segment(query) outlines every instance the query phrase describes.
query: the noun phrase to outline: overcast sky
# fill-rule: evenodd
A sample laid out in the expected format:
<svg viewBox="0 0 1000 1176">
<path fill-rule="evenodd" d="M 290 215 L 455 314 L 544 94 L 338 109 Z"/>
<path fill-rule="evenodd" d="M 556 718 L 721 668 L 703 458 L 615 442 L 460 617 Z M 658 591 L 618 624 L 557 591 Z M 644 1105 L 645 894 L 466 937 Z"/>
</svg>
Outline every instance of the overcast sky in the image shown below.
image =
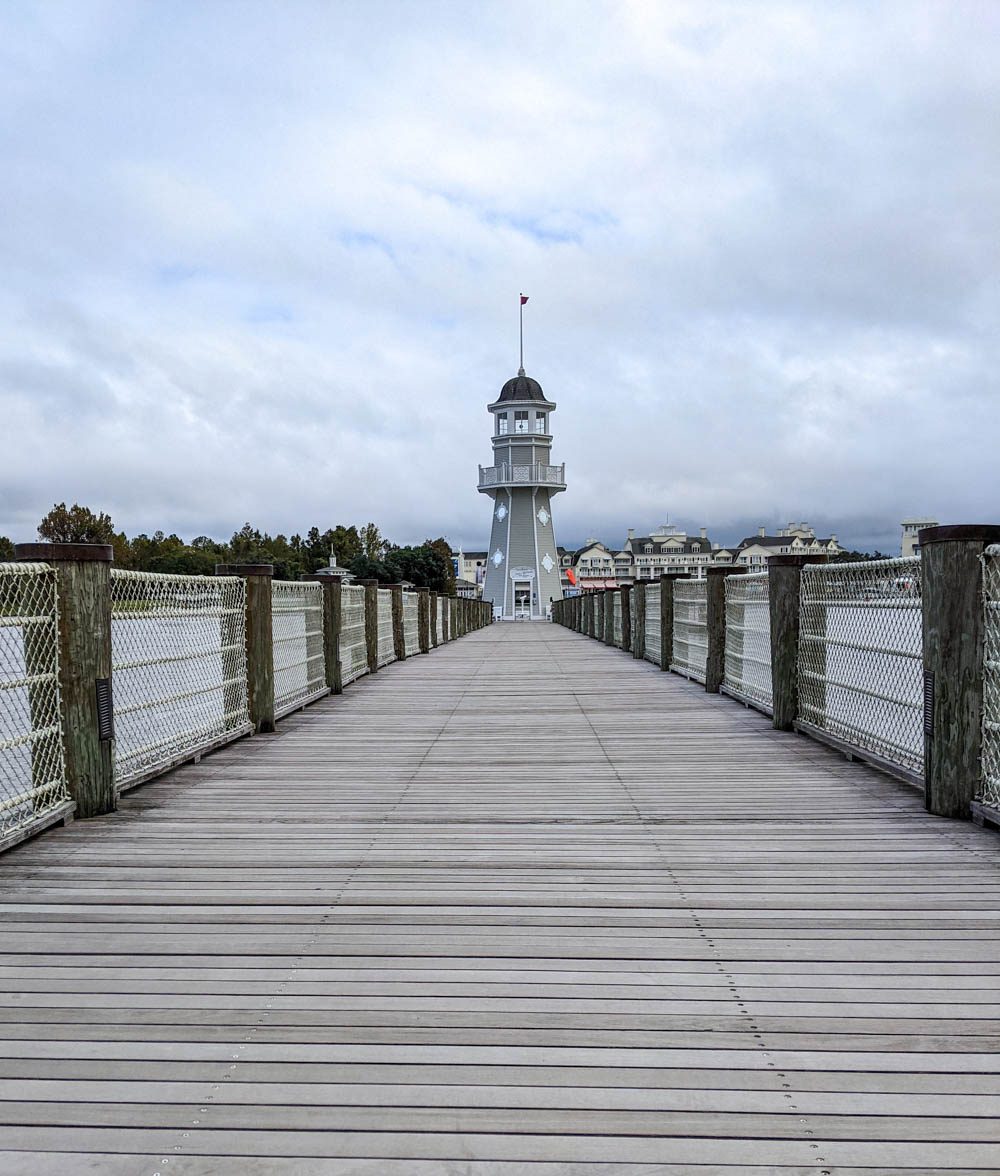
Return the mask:
<svg viewBox="0 0 1000 1176">
<path fill-rule="evenodd" d="M 802 518 L 849 544 L 898 551 L 900 518 L 915 512 L 946 522 L 1000 522 L 1000 294 L 1000 3 L 990 0 L 823 2 L 414 2 L 267 0 L 5 2 L 0 5 L 0 534 L 30 540 L 41 514 L 62 499 L 109 511 L 119 528 L 226 538 L 246 520 L 274 533 L 374 520 L 398 543 L 442 534 L 473 549 L 488 543 L 489 501 L 476 493 L 477 463 L 491 464 L 489 403 L 517 367 L 517 293 L 527 292 L 525 365 L 555 403 L 553 460 L 566 463 L 568 490 L 555 501 L 556 538 L 568 547 L 592 535 L 614 544 L 668 519 L 726 541 Z"/>
</svg>

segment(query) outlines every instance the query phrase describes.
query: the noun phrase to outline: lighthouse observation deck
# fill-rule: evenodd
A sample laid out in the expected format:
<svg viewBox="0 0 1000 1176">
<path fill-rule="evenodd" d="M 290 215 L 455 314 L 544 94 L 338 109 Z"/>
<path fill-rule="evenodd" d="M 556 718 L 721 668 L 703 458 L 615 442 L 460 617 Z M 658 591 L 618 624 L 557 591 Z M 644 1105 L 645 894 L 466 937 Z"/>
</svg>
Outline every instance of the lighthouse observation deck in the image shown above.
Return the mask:
<svg viewBox="0 0 1000 1176">
<path fill-rule="evenodd" d="M 501 464 L 487 467 L 479 466 L 479 491 L 484 492 L 503 487 L 517 487 L 544 486 L 552 492 L 557 492 L 566 489 L 565 474 L 565 464 L 551 465 L 540 463 L 524 464 Z"/>
</svg>

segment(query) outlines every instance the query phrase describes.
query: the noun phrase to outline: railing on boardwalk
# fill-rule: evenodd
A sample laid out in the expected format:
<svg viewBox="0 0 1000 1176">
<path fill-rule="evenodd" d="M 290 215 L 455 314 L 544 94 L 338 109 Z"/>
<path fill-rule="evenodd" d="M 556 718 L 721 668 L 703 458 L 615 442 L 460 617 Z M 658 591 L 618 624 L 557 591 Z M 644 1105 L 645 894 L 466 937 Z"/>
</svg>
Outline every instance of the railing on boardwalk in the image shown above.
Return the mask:
<svg viewBox="0 0 1000 1176">
<path fill-rule="evenodd" d="M 378 627 L 377 650 L 377 666 L 380 668 L 396 660 L 396 654 L 393 629 L 392 602 L 392 590 L 387 588 L 379 588 L 377 592 L 377 609 Z"/>
<path fill-rule="evenodd" d="M 987 547 L 983 557 L 984 635 L 984 678 L 983 699 L 981 788 L 977 800 L 994 811 L 1000 811 L 1000 544 Z"/>
<path fill-rule="evenodd" d="M 919 557 L 875 561 L 805 566 L 801 578 L 798 678 L 800 728 L 828 735 L 890 764 L 919 774 L 923 771 L 924 737 L 922 721 L 923 697 L 922 578 Z"/>
<path fill-rule="evenodd" d="M 33 830 L 43 828 L 73 809 L 66 786 L 58 674 L 59 670 L 58 607 L 55 573 L 49 565 L 33 563 L 0 563 L 0 836 L 7 845 Z"/>
<path fill-rule="evenodd" d="M 403 602 L 403 620 L 404 642 L 406 656 L 409 657 L 419 653 L 419 593 L 405 590 L 402 594 Z"/>
<path fill-rule="evenodd" d="M 111 635 L 116 788 L 124 790 L 193 755 L 249 731 L 245 637 L 246 586 L 243 578 L 190 576 L 111 569 Z"/>
<path fill-rule="evenodd" d="M 614 592 L 612 597 L 613 603 L 613 616 L 612 627 L 613 643 L 616 647 L 621 648 L 623 636 L 622 619 L 623 614 L 621 596 L 620 592 Z M 580 598 L 580 607 L 582 607 L 582 598 Z"/>
<path fill-rule="evenodd" d="M 724 685 L 726 692 L 750 702 L 769 713 L 772 706 L 769 582 L 767 571 L 743 575 L 727 575 L 725 587 L 725 656 Z"/>
<path fill-rule="evenodd" d="M 442 615 L 445 604 L 445 598 L 439 595 L 434 595 L 431 600 L 431 626 L 435 636 L 435 644 L 440 645 L 443 641 L 443 634 Z"/>
<path fill-rule="evenodd" d="M 277 581 L 272 582 L 272 626 L 275 717 L 279 718 L 329 692 L 325 678 L 322 587 L 317 583 Z"/>
<path fill-rule="evenodd" d="M 674 624 L 671 668 L 697 681 L 704 683 L 706 674 L 708 647 L 707 612 L 707 584 L 705 580 L 693 579 L 675 582 L 674 591 Z"/>
<path fill-rule="evenodd" d="M 365 587 L 356 585 L 343 585 L 342 590 L 342 602 L 340 648 L 342 671 L 342 681 L 345 685 L 370 672 L 367 657 L 365 611 Z"/>
<path fill-rule="evenodd" d="M 644 658 L 660 666 L 661 661 L 661 585 L 657 582 L 645 585 L 645 606 L 644 645 L 643 654 Z"/>
</svg>

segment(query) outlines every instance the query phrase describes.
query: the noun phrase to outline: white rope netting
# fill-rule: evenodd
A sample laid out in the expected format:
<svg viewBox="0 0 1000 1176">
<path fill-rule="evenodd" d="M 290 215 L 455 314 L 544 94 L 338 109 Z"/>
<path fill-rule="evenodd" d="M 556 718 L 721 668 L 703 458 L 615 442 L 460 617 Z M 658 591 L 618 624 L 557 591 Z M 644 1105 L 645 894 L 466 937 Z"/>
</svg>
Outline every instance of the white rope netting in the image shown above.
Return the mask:
<svg viewBox="0 0 1000 1176">
<path fill-rule="evenodd" d="M 120 788 L 148 776 L 184 756 L 225 737 L 249 731 L 245 642 L 246 585 L 241 577 L 201 577 L 111 569 L 112 656 L 116 783 Z"/>
<path fill-rule="evenodd" d="M 405 650 L 407 657 L 419 653 L 419 640 L 418 593 L 403 591 L 403 619 Z"/>
<path fill-rule="evenodd" d="M 724 685 L 729 689 L 769 709 L 772 705 L 772 685 L 770 628 L 769 580 L 766 572 L 726 576 L 725 588 L 726 623 Z"/>
<path fill-rule="evenodd" d="M 987 547 L 983 557 L 984 570 L 983 582 L 985 622 L 984 645 L 984 677 L 981 790 L 977 800 L 995 810 L 1000 810 L 1000 544 Z"/>
<path fill-rule="evenodd" d="M 62 730 L 58 678 L 58 645 L 56 572 L 48 565 L 31 563 L 0 563 L 0 836 L 26 828 L 69 799 L 62 748 Z"/>
<path fill-rule="evenodd" d="M 658 665 L 661 664 L 661 587 L 659 582 L 645 586 L 645 594 L 644 658 Z"/>
<path fill-rule="evenodd" d="M 315 582 L 293 582 L 272 580 L 272 632 L 274 667 L 274 701 L 276 717 L 326 692 L 324 648 L 322 586 Z"/>
<path fill-rule="evenodd" d="M 921 565 L 919 557 L 877 561 L 807 566 L 802 570 L 798 678 L 800 716 L 806 722 L 850 744 L 918 774 L 923 771 L 923 658 Z"/>
<path fill-rule="evenodd" d="M 377 589 L 377 615 L 378 623 L 377 646 L 377 666 L 381 667 L 388 664 L 396 659 L 392 621 L 392 589 Z"/>
<path fill-rule="evenodd" d="M 707 666 L 708 640 L 707 631 L 707 580 L 677 580 L 674 584 L 674 622 L 671 667 L 701 682 L 705 681 Z"/>
<path fill-rule="evenodd" d="M 441 616 L 442 612 L 442 600 L 440 595 L 432 599 L 431 612 L 431 622 L 438 646 L 443 643 L 443 637 Z"/>
<path fill-rule="evenodd" d="M 365 624 L 365 586 L 343 585 L 341 599 L 341 628 L 340 643 L 341 681 L 345 685 L 368 672 Z"/>
</svg>

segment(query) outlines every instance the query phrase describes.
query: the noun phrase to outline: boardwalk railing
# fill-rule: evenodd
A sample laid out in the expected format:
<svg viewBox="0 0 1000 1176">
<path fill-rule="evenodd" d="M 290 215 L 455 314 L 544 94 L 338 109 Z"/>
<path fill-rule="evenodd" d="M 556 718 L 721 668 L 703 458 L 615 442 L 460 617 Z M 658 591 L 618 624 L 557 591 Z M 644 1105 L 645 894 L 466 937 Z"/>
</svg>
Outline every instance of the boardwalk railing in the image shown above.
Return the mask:
<svg viewBox="0 0 1000 1176">
<path fill-rule="evenodd" d="M 705 580 L 692 580 L 678 582 L 674 589 L 674 612 L 673 645 L 670 668 L 699 682 L 705 683 L 708 650 L 707 606 L 707 584 Z"/>
<path fill-rule="evenodd" d="M 770 636 L 769 579 L 767 572 L 728 576 L 725 585 L 725 621 L 724 690 L 738 698 L 750 701 L 770 713 L 772 706 L 771 647 Z"/>
<path fill-rule="evenodd" d="M 275 717 L 279 718 L 327 694 L 329 690 L 325 677 L 322 587 L 317 583 L 277 581 L 272 580 L 272 629 Z"/>
<path fill-rule="evenodd" d="M 899 765 L 919 775 L 923 769 L 923 661 L 921 563 L 919 558 L 808 566 L 802 571 L 798 673 L 800 726 L 810 726 L 894 765 Z"/>
<path fill-rule="evenodd" d="M 981 786 L 976 799 L 983 806 L 1000 813 L 1000 545 L 991 545 L 984 553 L 983 595 L 984 601 L 984 685 L 983 694 Z"/>
<path fill-rule="evenodd" d="M 324 575 L 297 582 L 274 581 L 270 565 L 222 566 L 215 578 L 111 569 L 111 547 L 85 544 L 21 544 L 18 562 L 0 564 L 0 850 L 59 820 L 113 811 L 120 792 L 250 732 L 272 732 L 276 721 L 402 656 L 413 656 L 492 622 L 491 605 L 426 592 L 402 592 L 398 624 L 394 624 L 393 593 L 402 590 L 346 585 Z"/>
<path fill-rule="evenodd" d="M 770 714 L 777 730 L 796 730 L 924 788 L 927 809 L 941 815 L 976 819 L 1000 826 L 1000 526 L 931 527 L 921 532 L 919 557 L 832 564 L 790 555 L 770 557 L 768 573 L 742 574 L 743 569 L 709 569 L 708 580 L 661 577 L 658 586 L 641 582 L 626 590 L 608 590 L 589 600 L 579 596 L 555 602 L 552 620 L 626 650 L 618 609 L 629 597 L 642 645 L 631 652 Z M 724 577 L 724 599 L 710 589 Z M 601 623 L 613 601 L 614 623 Z M 657 649 L 671 651 L 665 666 Z M 724 656 L 719 685 L 719 650 Z"/>
<path fill-rule="evenodd" d="M 644 636 L 643 657 L 657 665 L 661 665 L 661 587 L 659 582 L 643 585 L 642 589 L 645 594 L 644 617 Z"/>
<path fill-rule="evenodd" d="M 111 569 L 111 657 L 115 743 L 114 772 L 117 789 L 127 789 L 193 755 L 249 732 L 245 638 L 246 581 L 238 577 L 212 578 Z"/>
<path fill-rule="evenodd" d="M 50 566 L 37 563 L 0 563 L 0 834 L 8 843 L 61 819 L 72 809 L 67 784 L 62 742 L 63 731 L 59 686 L 58 602 L 55 574 Z"/>
</svg>

